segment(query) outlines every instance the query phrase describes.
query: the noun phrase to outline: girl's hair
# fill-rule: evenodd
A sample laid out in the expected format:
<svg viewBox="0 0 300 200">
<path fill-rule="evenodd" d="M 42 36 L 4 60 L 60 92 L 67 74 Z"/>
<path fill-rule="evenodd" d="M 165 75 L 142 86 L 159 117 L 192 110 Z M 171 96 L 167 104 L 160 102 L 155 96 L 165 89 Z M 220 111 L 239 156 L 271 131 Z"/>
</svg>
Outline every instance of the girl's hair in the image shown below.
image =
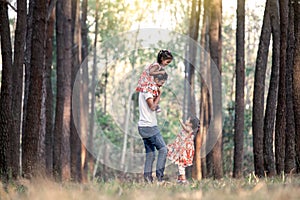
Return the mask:
<svg viewBox="0 0 300 200">
<path fill-rule="evenodd" d="M 193 130 L 197 130 L 197 128 L 198 128 L 200 123 L 199 119 L 195 116 L 191 116 L 190 119 L 190 123 L 192 124 L 192 128 Z"/>
<path fill-rule="evenodd" d="M 173 57 L 172 53 L 168 50 L 160 50 L 157 56 L 157 61 L 160 65 L 162 62 L 162 60 L 171 59 L 173 59 Z"/>
</svg>

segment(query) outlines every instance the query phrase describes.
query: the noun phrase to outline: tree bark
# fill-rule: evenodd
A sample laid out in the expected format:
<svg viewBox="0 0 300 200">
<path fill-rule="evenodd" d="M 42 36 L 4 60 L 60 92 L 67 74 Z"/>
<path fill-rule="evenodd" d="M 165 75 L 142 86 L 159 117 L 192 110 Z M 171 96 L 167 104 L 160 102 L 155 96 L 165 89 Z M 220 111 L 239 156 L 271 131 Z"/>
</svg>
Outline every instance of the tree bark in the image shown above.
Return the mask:
<svg viewBox="0 0 300 200">
<path fill-rule="evenodd" d="M 202 144 L 206 143 L 206 139 L 207 137 L 208 131 L 211 112 L 210 107 L 210 99 L 209 92 L 207 84 L 204 83 L 203 77 L 201 77 L 201 95 L 199 121 L 200 119 L 200 127 L 199 127 L 201 136 Z M 208 62 L 208 56 L 206 52 L 209 52 L 209 17 L 209 4 L 208 0 L 204 0 L 203 22 L 202 23 L 201 36 L 200 45 L 202 46 L 203 50 L 201 53 L 201 59 L 200 57 L 201 66 L 207 66 L 206 74 L 202 75 L 206 77 L 206 80 L 210 80 L 209 76 L 210 76 L 209 68 L 210 62 Z M 206 144 L 205 145 L 201 147 L 201 152 L 200 152 L 202 156 L 201 160 L 201 164 L 202 178 L 206 178 L 207 176 L 212 174 L 213 173 L 208 173 L 210 170 L 209 165 L 206 164 L 211 162 L 206 158 L 210 158 L 207 154 L 206 148 Z"/>
<path fill-rule="evenodd" d="M 56 24 L 57 46 L 57 98 L 55 122 L 54 135 L 54 164 L 53 162 L 54 170 L 54 175 L 57 180 L 67 181 L 71 179 L 70 152 L 70 142 L 71 120 L 71 95 L 72 57 L 72 8 L 70 0 L 64 0 L 62 1 L 57 1 L 56 8 Z"/>
<path fill-rule="evenodd" d="M 88 142 L 89 151 L 88 154 L 88 165 L 90 174 L 93 174 L 95 162 L 94 164 L 94 157 L 92 153 L 94 152 L 93 137 L 94 139 L 94 123 L 95 117 L 94 119 L 95 111 L 95 98 L 96 80 L 97 68 L 96 70 L 97 56 L 97 43 L 98 39 L 99 11 L 99 1 L 97 0 L 96 3 L 95 25 L 95 30 L 94 47 L 94 51 L 92 75 L 91 91 L 91 99 L 90 110 L 91 108 L 90 117 L 89 129 Z M 83 37 L 82 54 L 84 59 L 87 59 L 88 51 L 87 29 L 87 0 L 83 0 L 82 3 L 82 39 Z"/>
<path fill-rule="evenodd" d="M 52 11 L 47 21 L 47 29 L 46 50 L 45 75 L 46 91 L 46 97 L 45 101 L 46 111 L 46 131 L 45 140 L 46 168 L 46 172 L 48 176 L 52 176 L 53 172 L 53 99 L 52 82 L 51 80 L 52 64 L 53 55 L 52 57 L 53 46 L 54 32 L 55 14 L 55 10 L 53 8 Z M 50 3 L 50 0 L 47 1 Z"/>
<path fill-rule="evenodd" d="M 254 162 L 255 174 L 260 177 L 264 176 L 264 169 L 263 146 L 263 138 L 264 134 L 263 130 L 264 110 L 264 95 L 265 83 L 266 69 L 270 40 L 271 32 L 271 28 L 269 12 L 269 0 L 267 0 L 265 8 L 264 15 L 263 24 L 260 38 L 259 47 L 257 55 L 255 73 L 254 87 L 253 102 L 253 117 L 252 121 L 253 139 L 253 146 Z"/>
<path fill-rule="evenodd" d="M 294 56 L 293 71 L 294 69 L 293 78 L 293 93 L 294 113 L 295 120 L 296 140 L 296 154 L 297 170 L 299 173 L 300 169 L 300 7 L 299 3 L 295 2 L 294 5 L 294 18 L 295 38 L 295 47 Z"/>
<path fill-rule="evenodd" d="M 30 79 L 26 119 L 24 132 L 24 136 L 22 139 L 22 166 L 24 177 L 29 178 L 35 175 L 39 174 L 38 157 L 37 155 L 39 142 L 40 125 L 41 119 L 40 119 L 42 100 L 43 73 L 44 69 L 45 55 L 46 15 L 46 0 L 42 0 L 34 2 L 33 7 L 32 35 L 31 58 Z"/>
<path fill-rule="evenodd" d="M 189 37 L 193 40 L 189 40 L 190 42 L 189 46 L 188 47 L 188 51 L 187 55 L 188 55 L 187 69 L 188 77 L 187 75 L 189 86 L 189 88 L 187 88 L 188 94 L 188 100 L 187 105 L 188 115 L 196 116 L 195 109 L 196 111 L 195 100 L 194 92 L 195 86 L 195 66 L 192 64 L 196 62 L 197 49 L 195 48 L 194 41 L 198 41 L 199 27 L 201 8 L 201 0 L 193 0 L 192 3 L 191 9 L 191 13 L 189 25 Z"/>
<path fill-rule="evenodd" d="M 72 1 L 72 29 L 73 51 L 72 74 L 72 85 L 74 85 L 75 80 L 77 73 L 80 75 L 80 66 L 82 62 L 81 50 L 81 35 L 80 12 L 80 2 L 77 0 L 76 1 Z M 73 120 L 71 122 L 70 150 L 71 148 L 71 176 L 72 180 L 79 182 L 82 182 L 84 178 L 81 169 L 81 164 L 82 160 L 81 155 L 81 141 Z M 74 115 L 73 105 L 74 101 L 72 101 L 72 109 L 71 111 Z M 78 76 L 79 79 L 82 76 Z M 72 90 L 72 94 L 73 92 L 75 90 Z M 80 109 L 75 107 L 74 107 L 76 109 Z"/>
<path fill-rule="evenodd" d="M 209 34 L 210 38 L 209 42 L 211 59 L 217 67 L 221 75 L 222 68 L 221 70 L 221 54 L 222 50 L 221 35 L 221 29 L 222 7 L 222 1 L 220 0 L 212 0 L 210 3 L 210 21 Z M 212 151 L 213 162 L 214 178 L 219 179 L 223 177 L 222 154 L 222 132 L 221 132 L 214 147 Z M 213 93 L 219 93 L 222 91 L 216 91 L 216 88 L 221 88 L 221 85 L 215 85 L 214 81 L 212 81 L 213 88 Z M 223 126 L 221 120 L 220 122 L 216 122 L 215 128 L 217 131 L 218 127 L 218 126 Z M 221 98 L 214 103 L 221 104 Z M 214 109 L 213 112 L 215 116 L 218 111 Z M 220 127 L 220 131 L 221 130 L 223 129 Z"/>
<path fill-rule="evenodd" d="M 90 85 L 89 81 L 88 58 L 85 63 L 86 65 L 87 66 L 83 68 L 83 87 L 84 109 L 84 113 L 82 113 L 84 117 L 85 130 L 82 136 L 83 139 L 84 137 L 84 142 L 82 146 L 81 153 L 82 151 L 81 155 L 84 155 L 82 162 L 81 167 L 83 182 L 87 182 L 88 180 L 88 169 L 89 159 L 90 155 L 88 150 L 92 151 L 91 150 L 89 144 L 93 141 L 88 141 L 90 140 L 91 132 L 93 130 L 89 130 L 89 123 L 94 123 L 90 121 L 89 114 L 89 90 L 88 86 Z M 87 26 L 86 22 L 87 18 L 87 0 L 82 1 L 82 17 L 80 25 L 80 35 L 82 39 L 82 45 L 80 45 L 81 53 L 82 57 L 80 61 L 81 63 L 83 59 L 88 57 L 88 45 Z M 96 2 L 96 13 L 98 13 L 99 6 L 99 2 L 97 0 Z M 96 24 L 95 28 L 98 29 L 98 24 Z M 98 30 L 95 30 L 96 34 L 98 33 Z"/>
<path fill-rule="evenodd" d="M 245 0 L 238 0 L 237 15 L 237 20 L 236 43 L 236 86 L 235 109 L 235 123 L 234 127 L 235 132 L 234 137 L 234 159 L 233 178 L 242 178 L 243 158 L 243 154 L 244 132 L 244 97 L 245 75 L 245 18 Z"/>
<path fill-rule="evenodd" d="M 10 159 L 10 149 L 9 145 L 10 141 L 10 135 L 12 124 L 12 109 L 11 111 L 12 101 L 12 51 L 9 22 L 8 13 L 8 4 L 4 1 L 0 1 L 0 29 L 1 43 L 2 65 L 2 77 L 1 82 L 0 105 L 0 180 L 7 181 L 9 177 L 8 176 L 8 167 Z"/>
<path fill-rule="evenodd" d="M 189 27 L 190 44 L 189 45 L 189 52 L 187 55 L 189 56 L 188 71 L 188 82 L 190 87 L 188 89 L 188 116 L 196 116 L 196 112 L 195 97 L 194 93 L 195 89 L 195 67 L 192 63 L 196 63 L 196 57 L 198 54 L 194 41 L 198 41 L 199 30 L 199 26 L 201 10 L 201 0 L 193 0 L 192 3 L 191 15 Z M 194 163 L 193 167 L 190 167 L 186 168 L 187 173 L 187 177 L 192 177 L 197 180 L 201 180 L 201 166 L 198 164 L 201 164 L 200 159 L 200 146 L 199 142 L 201 141 L 196 141 L 200 139 L 200 138 L 196 136 L 195 139 L 195 148 Z"/>
<path fill-rule="evenodd" d="M 10 147 L 11 159 L 12 157 L 10 164 L 12 176 L 14 178 L 18 178 L 20 171 L 20 159 L 18 159 L 20 156 L 20 140 L 21 128 L 20 130 L 21 123 L 22 103 L 23 87 L 24 51 L 26 32 L 26 19 L 27 3 L 26 1 L 18 0 L 17 3 L 17 22 L 15 34 L 14 56 L 13 73 L 14 80 L 13 89 L 13 97 L 12 104 L 13 122 L 11 134 L 10 139 Z"/>
<path fill-rule="evenodd" d="M 285 146 L 285 142 L 282 140 L 285 140 L 286 120 L 286 108 L 287 104 L 286 97 L 286 63 L 287 35 L 287 10 L 286 6 L 287 4 L 285 0 L 280 0 L 280 27 L 281 33 L 280 38 L 281 36 L 280 45 L 280 58 L 279 85 L 277 110 L 276 114 L 275 135 L 275 156 L 276 168 L 277 174 L 280 174 L 283 169 L 282 168 L 282 164 L 278 165 L 280 160 L 282 161 L 282 159 L 279 159 L 285 154 L 281 154 L 285 152 L 282 148 Z"/>
<path fill-rule="evenodd" d="M 63 75 L 64 73 L 63 79 L 64 85 L 63 89 L 64 97 L 63 108 L 64 106 L 63 113 L 63 121 L 61 147 L 61 166 L 62 180 L 67 181 L 71 179 L 70 170 L 70 133 L 71 129 L 70 125 L 71 121 L 71 103 L 72 89 L 71 85 L 72 63 L 72 11 L 72 6 L 71 0 L 63 0 L 62 6 L 63 10 L 64 24 L 63 26 L 64 46 Z"/>
<path fill-rule="evenodd" d="M 64 73 L 63 69 L 64 65 L 63 66 L 64 56 L 64 43 L 63 32 L 64 22 L 63 24 L 64 19 L 63 14 L 62 1 L 57 1 L 56 8 L 56 33 L 57 55 L 57 67 L 56 71 L 57 75 L 57 81 L 56 108 L 55 117 L 54 136 L 54 140 L 53 163 L 53 170 L 54 176 L 57 180 L 61 180 L 61 156 L 62 136 L 63 123 L 64 101 Z"/>
<path fill-rule="evenodd" d="M 26 120 L 27 112 L 27 106 L 29 90 L 30 76 L 31 60 L 31 56 L 32 36 L 32 32 L 33 10 L 34 0 L 30 0 L 32 1 L 29 1 L 29 9 L 27 17 L 27 23 L 26 38 L 25 61 L 25 77 L 24 90 L 23 107 L 23 111 L 22 130 L 22 134 L 24 133 Z M 23 137 L 23 135 L 20 136 Z"/>
<path fill-rule="evenodd" d="M 288 9 L 291 7 L 291 1 L 285 2 L 280 5 L 280 8 L 284 9 L 283 14 L 285 16 L 281 16 L 281 20 L 282 19 L 286 20 L 280 24 L 286 25 L 283 29 L 287 32 L 284 39 L 282 34 L 281 38 L 285 40 L 286 46 L 281 48 L 286 49 L 286 59 L 282 61 L 285 62 L 286 68 L 286 96 L 286 128 L 285 135 L 286 133 L 285 148 L 285 167 L 284 171 L 289 174 L 296 166 L 295 160 L 296 156 L 295 147 L 295 124 L 293 104 L 293 65 L 294 41 L 295 43 L 294 34 L 294 25 L 289 26 L 289 17 L 292 21 L 294 17 L 294 13 L 292 8 Z M 286 31 L 289 30 L 289 34 L 288 31 Z"/>
<path fill-rule="evenodd" d="M 279 9 L 277 0 L 270 0 L 269 9 L 270 9 L 270 13 L 271 27 L 273 39 L 272 64 L 271 76 L 270 80 L 269 89 L 265 114 L 264 123 L 264 164 L 265 170 L 268 176 L 274 176 L 275 174 L 274 154 L 273 149 L 273 136 L 275 121 L 277 103 L 278 89 L 279 72 L 280 50 L 280 38 L 279 13 Z"/>
</svg>

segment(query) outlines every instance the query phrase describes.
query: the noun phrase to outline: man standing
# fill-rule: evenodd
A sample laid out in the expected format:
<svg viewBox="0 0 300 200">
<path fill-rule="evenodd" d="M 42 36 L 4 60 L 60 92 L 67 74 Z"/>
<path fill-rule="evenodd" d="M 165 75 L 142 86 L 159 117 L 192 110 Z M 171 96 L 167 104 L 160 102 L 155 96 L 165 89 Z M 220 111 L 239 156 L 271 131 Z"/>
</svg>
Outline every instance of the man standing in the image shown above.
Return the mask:
<svg viewBox="0 0 300 200">
<path fill-rule="evenodd" d="M 153 163 L 155 159 L 155 148 L 158 152 L 158 155 L 156 169 L 156 175 L 158 182 L 162 182 L 164 174 L 165 164 L 166 162 L 167 148 L 159 129 L 158 130 L 157 124 L 156 109 L 160 100 L 161 93 L 159 89 L 158 90 L 158 96 L 154 98 L 152 92 L 139 92 L 139 116 L 138 129 L 139 133 L 143 139 L 144 145 L 146 152 L 146 157 L 144 169 L 144 178 L 146 182 L 151 183 L 153 182 L 152 171 Z M 155 82 L 158 88 L 162 86 L 164 84 L 168 77 L 167 73 L 163 74 L 159 74 L 153 76 Z"/>
</svg>

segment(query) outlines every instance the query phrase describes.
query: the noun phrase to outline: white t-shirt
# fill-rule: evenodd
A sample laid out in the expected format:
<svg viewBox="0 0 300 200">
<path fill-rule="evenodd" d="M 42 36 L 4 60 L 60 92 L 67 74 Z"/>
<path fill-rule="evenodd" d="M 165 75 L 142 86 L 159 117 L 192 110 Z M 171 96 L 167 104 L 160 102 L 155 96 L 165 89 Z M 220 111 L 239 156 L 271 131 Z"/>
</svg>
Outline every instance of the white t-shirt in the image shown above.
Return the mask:
<svg viewBox="0 0 300 200">
<path fill-rule="evenodd" d="M 150 127 L 157 126 L 157 122 L 156 111 L 152 111 L 149 107 L 146 101 L 149 98 L 153 98 L 153 96 L 151 93 L 145 92 L 147 93 L 139 92 L 139 119 L 138 126 L 143 127 Z"/>
</svg>

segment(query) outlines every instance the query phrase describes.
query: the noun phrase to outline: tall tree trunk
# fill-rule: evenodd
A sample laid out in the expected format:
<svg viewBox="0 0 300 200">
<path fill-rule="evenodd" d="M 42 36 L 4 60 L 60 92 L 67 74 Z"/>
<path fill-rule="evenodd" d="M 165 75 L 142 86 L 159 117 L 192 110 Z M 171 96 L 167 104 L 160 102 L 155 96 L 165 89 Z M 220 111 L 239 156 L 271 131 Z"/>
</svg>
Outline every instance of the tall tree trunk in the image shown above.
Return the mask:
<svg viewBox="0 0 300 200">
<path fill-rule="evenodd" d="M 297 170 L 299 173 L 300 169 L 300 7 L 299 3 L 294 2 L 294 17 L 295 37 L 295 49 L 294 56 L 293 71 L 294 69 L 293 78 L 293 97 L 295 121 L 296 139 L 296 154 Z"/>
<path fill-rule="evenodd" d="M 68 181 L 71 177 L 70 173 L 70 148 L 71 114 L 71 93 L 72 53 L 72 9 L 70 0 L 65 0 L 61 1 L 57 1 L 56 10 L 56 24 L 57 46 L 57 98 L 54 135 L 54 140 L 55 144 L 54 149 L 54 174 L 56 178 L 64 181 Z"/>
<path fill-rule="evenodd" d="M 203 79 L 201 79 L 201 89 L 200 110 L 200 118 L 199 116 L 200 124 L 199 129 L 196 136 L 195 149 L 199 148 L 199 154 L 200 160 L 196 160 L 196 164 L 195 162 L 197 170 L 200 170 L 200 174 L 197 173 L 197 180 L 204 178 L 206 178 L 207 174 L 205 154 L 206 154 L 205 149 L 206 148 L 201 148 L 204 142 L 206 142 L 206 137 L 208 132 L 210 116 L 210 107 L 209 98 L 210 100 L 208 88 Z M 197 162 L 201 162 L 199 163 L 197 163 Z"/>
<path fill-rule="evenodd" d="M 71 122 L 71 103 L 72 89 L 71 85 L 72 67 L 72 10 L 72 6 L 71 0 L 63 0 L 62 9 L 63 7 L 64 25 L 63 33 L 64 35 L 64 51 L 63 70 L 64 74 L 63 79 L 64 85 L 63 90 L 64 88 L 64 97 L 63 108 L 64 106 L 63 115 L 62 139 L 61 154 L 61 165 L 62 180 L 65 181 L 70 180 L 71 176 L 70 175 L 70 136 L 71 126 L 70 128 Z"/>
<path fill-rule="evenodd" d="M 254 87 L 253 102 L 253 117 L 252 121 L 253 139 L 254 166 L 255 170 L 255 174 L 260 177 L 264 176 L 264 169 L 263 146 L 263 138 L 264 134 L 263 130 L 264 110 L 264 95 L 265 83 L 266 69 L 270 40 L 271 32 L 271 28 L 269 12 L 269 0 L 267 0 L 265 8 L 264 15 L 263 24 L 260 38 L 259 47 L 257 55 L 255 73 Z"/>
<path fill-rule="evenodd" d="M 270 10 L 271 29 L 273 38 L 272 65 L 271 75 L 268 95 L 264 121 L 264 164 L 265 170 L 268 176 L 272 176 L 275 175 L 274 155 L 273 148 L 273 137 L 275 121 L 276 109 L 277 105 L 278 85 L 279 76 L 280 46 L 280 37 L 279 14 L 279 6 L 277 0 L 270 0 L 269 8 Z"/>
<path fill-rule="evenodd" d="M 198 41 L 199 29 L 200 16 L 201 10 L 201 0 L 193 0 L 192 3 L 191 15 L 189 27 L 189 35 L 191 39 L 190 40 L 189 49 L 188 57 L 189 55 L 188 72 L 188 82 L 190 87 L 188 89 L 188 116 L 196 116 L 196 107 L 195 102 L 196 104 L 195 95 L 195 66 L 192 64 L 196 63 L 196 56 L 198 55 L 197 48 L 194 41 Z M 191 167 L 186 168 L 187 173 L 187 177 L 192 177 L 197 180 L 201 180 L 201 166 L 198 164 L 201 164 L 200 159 L 200 148 L 199 141 L 196 142 L 196 140 L 197 140 L 201 139 L 199 137 L 195 137 L 195 152 L 194 158 L 193 163 L 194 161 L 194 165 Z M 196 169 L 196 162 L 198 167 Z"/>
<path fill-rule="evenodd" d="M 82 182 L 87 182 L 87 149 L 86 149 L 88 133 L 88 119 L 89 115 L 88 110 L 89 110 L 88 87 L 89 82 L 88 79 L 88 69 L 87 64 L 82 70 L 82 80 L 80 98 L 81 103 L 80 104 L 80 127 L 81 133 L 80 131 L 81 143 L 81 166 L 80 166 L 82 177 Z"/>
<path fill-rule="evenodd" d="M 73 46 L 72 79 L 72 84 L 74 88 L 74 84 L 76 77 L 77 73 L 80 75 L 80 65 L 79 60 L 81 57 L 81 49 L 79 49 L 79 41 L 80 37 L 78 37 L 79 30 L 78 29 L 79 18 L 78 7 L 79 5 L 78 0 L 74 1 L 72 1 L 72 20 L 72 33 Z M 79 134 L 77 131 L 78 126 L 76 129 L 75 125 L 74 120 L 71 120 L 71 126 L 70 143 L 71 159 L 70 157 L 71 171 L 71 178 L 72 180 L 77 182 L 81 182 L 81 174 L 80 170 L 81 156 L 80 158 L 81 144 Z M 75 104 L 75 99 L 77 100 L 77 98 L 75 98 L 73 99 L 72 100 L 72 105 L 71 110 L 72 116 L 75 116 L 76 111 L 74 111 L 73 105 Z M 77 119 L 75 124 L 79 125 Z M 74 89 L 73 87 L 72 94 L 73 96 Z M 77 76 L 78 79 L 80 77 L 78 76 Z M 79 109 L 80 108 L 75 108 L 75 109 Z"/>
<path fill-rule="evenodd" d="M 55 13 L 53 8 L 47 22 L 47 30 L 46 51 L 45 73 L 46 91 L 46 95 L 47 95 L 45 100 L 46 112 L 46 131 L 45 140 L 46 168 L 46 172 L 48 176 L 52 176 L 53 170 L 53 95 L 51 77 L 52 67 L 52 63 L 53 55 L 52 57 L 53 45 L 54 33 Z M 48 0 L 49 4 L 52 0 Z M 50 8 L 51 10 L 50 6 L 49 6 L 48 12 Z"/>
<path fill-rule="evenodd" d="M 9 157 L 10 153 L 9 144 L 10 140 L 9 138 L 11 130 L 12 122 L 11 120 L 13 115 L 11 110 L 12 100 L 12 51 L 9 22 L 8 13 L 8 4 L 4 1 L 0 1 L 0 32 L 1 42 L 2 64 L 2 77 L 1 82 L 0 105 L 0 180 L 7 181 L 8 179 L 8 167 L 10 159 Z"/>
<path fill-rule="evenodd" d="M 83 68 L 83 87 L 84 109 L 84 113 L 82 113 L 84 117 L 84 119 L 85 129 L 83 133 L 82 138 L 84 138 L 84 142 L 82 146 L 81 153 L 82 151 L 81 155 L 85 155 L 82 157 L 81 168 L 83 180 L 83 182 L 87 182 L 88 178 L 87 176 L 88 174 L 88 165 L 89 153 L 87 149 L 87 147 L 91 147 L 89 145 L 88 139 L 90 130 L 89 129 L 89 122 L 92 123 L 89 119 L 89 91 L 88 87 L 90 83 L 89 82 L 89 78 L 88 63 L 88 59 L 86 63 L 86 67 Z M 87 32 L 83 33 L 79 32 L 81 37 L 83 37 L 85 48 L 83 48 L 81 44 L 80 47 L 82 51 L 82 58 L 86 58 L 88 55 L 88 49 Z M 86 20 L 87 20 L 86 12 L 87 2 L 82 2 L 83 6 L 84 6 L 85 12 L 82 16 L 83 18 L 80 25 L 83 25 L 85 30 L 87 30 Z M 98 2 L 96 2 L 96 12 L 98 12 Z M 80 32 L 82 29 L 82 27 L 80 26 Z M 98 32 L 98 30 L 95 31 Z"/>
<path fill-rule="evenodd" d="M 88 88 L 89 83 L 88 78 L 88 61 L 86 61 L 82 67 L 81 82 L 82 83 L 80 91 L 80 130 L 80 139 L 76 145 L 81 145 L 76 148 L 80 151 L 79 157 L 77 158 L 80 164 L 77 168 L 81 171 L 77 173 L 80 174 L 79 181 L 85 184 L 88 180 L 87 173 L 88 175 L 87 158 L 87 154 L 88 152 L 86 147 L 87 143 L 88 127 L 89 118 L 88 113 L 89 109 Z M 73 67 L 77 68 L 78 70 L 82 62 L 83 57 L 88 55 L 83 55 L 83 51 L 87 50 L 82 48 L 82 22 L 80 19 L 80 1 L 73 1 L 73 19 L 75 19 L 75 23 L 73 24 L 74 34 L 73 32 L 74 40 L 74 45 L 76 48 L 76 52 L 73 53 L 76 61 Z"/>
<path fill-rule="evenodd" d="M 245 75 L 245 0 L 238 0 L 237 11 L 237 20 L 236 43 L 236 85 L 235 108 L 235 121 L 234 128 L 235 132 L 234 137 L 234 159 L 233 178 L 242 178 L 243 158 L 243 154 L 244 132 L 244 97 Z"/>
<path fill-rule="evenodd" d="M 188 53 L 188 59 L 187 68 L 189 88 L 187 88 L 188 94 L 188 100 L 187 104 L 188 108 L 188 116 L 191 115 L 195 116 L 196 115 L 195 110 L 196 110 L 195 101 L 194 91 L 195 87 L 195 66 L 192 64 L 196 62 L 197 49 L 194 42 L 198 40 L 199 30 L 200 15 L 201 7 L 201 0 L 193 0 L 192 2 L 191 11 L 191 15 L 189 25 L 189 35 L 192 40 L 189 40 Z"/>
<path fill-rule="evenodd" d="M 88 33 L 87 18 L 87 14 L 88 0 L 82 0 L 81 7 L 81 28 L 82 46 L 82 60 L 86 59 L 86 58 L 88 55 Z M 96 2 L 96 6 L 95 27 L 95 32 L 98 32 L 97 27 L 98 29 L 99 11 L 99 0 L 97 0 Z"/>
<path fill-rule="evenodd" d="M 286 54 L 286 59 L 282 61 L 285 62 L 286 70 L 286 109 L 286 127 L 285 132 L 286 136 L 285 145 L 285 169 L 284 169 L 286 173 L 290 173 L 296 166 L 295 160 L 296 156 L 295 147 L 295 124 L 293 104 L 293 65 L 294 41 L 295 43 L 294 36 L 294 27 L 293 25 L 288 28 L 289 18 L 289 14 L 292 21 L 294 17 L 294 13 L 293 9 L 289 9 L 291 2 L 290 0 L 289 2 L 285 2 L 279 7 L 284 9 L 283 14 L 285 16 L 281 16 L 281 19 L 285 19 L 285 22 L 280 24 L 285 24 L 284 30 L 286 31 L 284 39 L 282 34 L 281 40 L 285 39 L 284 40 L 286 44 L 283 48 L 287 51 Z M 287 32 L 288 29 L 290 33 Z"/>
<path fill-rule="evenodd" d="M 63 145 L 62 140 L 63 119 L 64 105 L 64 68 L 63 70 L 64 65 L 63 60 L 64 62 L 64 40 L 63 36 L 64 20 L 63 14 L 62 1 L 57 1 L 56 8 L 56 35 L 57 57 L 57 67 L 56 71 L 57 75 L 57 79 L 56 106 L 55 118 L 54 135 L 54 140 L 53 163 L 53 170 L 54 176 L 57 180 L 61 180 L 61 164 L 62 160 L 61 155 L 61 146 Z"/>
<path fill-rule="evenodd" d="M 12 111 L 13 115 L 13 122 L 11 134 L 10 139 L 10 149 L 11 153 L 10 157 L 15 159 L 11 159 L 10 165 L 12 172 L 12 178 L 18 178 L 20 171 L 20 140 L 21 128 L 20 130 L 21 123 L 22 103 L 23 87 L 24 51 L 26 32 L 26 20 L 27 2 L 22 0 L 17 0 L 17 22 L 15 34 L 14 56 L 13 73 L 14 80 L 13 89 Z"/>
<path fill-rule="evenodd" d="M 88 131 L 88 102 L 86 98 L 88 94 L 88 89 L 87 70 L 87 65 L 83 70 L 82 77 L 82 81 L 80 97 L 80 129 L 81 147 L 81 151 L 80 155 L 81 161 L 80 165 L 81 177 L 81 182 L 86 183 L 87 181 L 87 148 L 86 150 Z"/>
<path fill-rule="evenodd" d="M 31 57 L 31 49 L 32 43 L 31 45 L 32 39 L 31 41 L 32 36 L 32 32 L 33 10 L 34 0 L 30 0 L 32 1 L 29 1 L 29 9 L 27 17 L 27 23 L 26 38 L 25 61 L 25 78 L 24 89 L 23 108 L 23 113 L 22 128 L 22 132 L 21 136 L 22 138 L 24 133 L 26 120 L 27 112 L 27 106 L 29 90 L 30 77 Z"/>
<path fill-rule="evenodd" d="M 57 178 L 61 178 L 63 180 L 68 180 L 70 177 L 70 145 L 69 141 L 70 133 L 70 119 L 71 85 L 71 68 L 72 50 L 71 21 L 71 3 L 67 0 L 62 1 L 57 1 L 56 11 L 56 19 L 57 51 L 57 97 L 55 129 L 54 133 L 55 143 L 54 156 L 55 160 L 54 164 L 54 168 Z"/>
<path fill-rule="evenodd" d="M 208 132 L 210 117 L 210 99 L 208 87 L 207 83 L 204 83 L 204 82 L 203 78 L 206 77 L 206 80 L 210 80 L 209 75 L 210 77 L 210 72 L 208 71 L 210 64 L 210 62 L 208 62 L 208 54 L 205 52 L 209 52 L 209 27 L 209 5 L 208 0 L 204 0 L 204 6 L 202 26 L 201 32 L 201 36 L 200 45 L 204 48 L 202 52 L 201 53 L 201 59 L 200 57 L 201 66 L 206 66 L 206 74 L 202 75 L 205 77 L 201 77 L 201 92 L 200 109 L 200 113 L 199 115 L 200 125 L 198 134 L 202 134 L 201 135 L 202 144 L 206 143 L 206 140 Z M 206 178 L 208 173 L 207 172 L 211 169 L 207 167 L 207 163 L 211 163 L 207 160 L 208 156 L 207 158 L 206 144 L 201 147 L 201 152 L 200 152 L 202 156 L 201 160 L 201 164 L 202 178 Z M 200 136 L 195 136 L 198 137 Z M 210 175 L 212 174 L 211 172 Z"/>
<path fill-rule="evenodd" d="M 90 107 L 91 111 L 90 116 L 89 130 L 88 143 L 89 151 L 88 156 L 88 160 L 89 174 L 93 174 L 95 162 L 94 164 L 94 157 L 92 153 L 94 152 L 93 143 L 94 134 L 95 106 L 95 98 L 96 80 L 96 76 L 97 72 L 96 68 L 97 58 L 97 46 L 98 36 L 99 14 L 99 1 L 97 0 L 96 3 L 95 25 L 95 31 L 94 46 L 93 44 L 94 49 L 92 74 L 91 93 L 91 102 Z M 82 48 L 82 54 L 84 59 L 87 59 L 88 51 L 87 29 L 87 0 L 83 0 L 82 5 L 82 37 L 83 41 Z"/>
<path fill-rule="evenodd" d="M 218 69 L 221 75 L 221 54 L 222 50 L 221 29 L 222 7 L 222 0 L 212 0 L 210 3 L 210 24 L 209 31 L 210 41 L 209 39 L 210 47 L 210 52 L 212 61 L 214 62 Z M 221 116 L 221 111 L 216 110 L 214 105 L 213 109 L 215 125 L 214 129 L 217 131 L 221 130 L 221 133 L 214 133 L 219 135 L 216 143 L 212 151 L 213 163 L 214 174 L 214 178 L 219 179 L 223 177 L 222 154 L 222 120 L 218 121 L 218 112 Z M 221 83 L 217 83 L 218 85 L 213 81 L 212 82 L 213 88 L 213 92 L 215 96 L 220 98 L 216 98 L 214 103 L 221 105 L 221 87 Z"/>
<path fill-rule="evenodd" d="M 22 165 L 24 177 L 30 177 L 34 175 L 38 174 L 38 157 L 37 155 L 39 142 L 40 124 L 41 120 L 40 118 L 42 102 L 42 96 L 43 76 L 45 57 L 46 14 L 46 0 L 42 0 L 34 2 L 33 7 L 32 35 L 31 58 L 30 79 L 28 99 L 27 106 L 27 112 L 24 133 L 22 140 Z"/>
<path fill-rule="evenodd" d="M 72 77 L 72 85 L 74 85 L 75 80 L 76 76 L 79 78 L 81 77 L 76 74 L 80 75 L 80 67 L 82 59 L 81 52 L 81 37 L 80 14 L 80 2 L 77 0 L 76 1 L 72 1 L 72 33 L 73 48 Z M 81 141 L 73 120 L 74 120 L 72 117 L 71 124 L 70 146 L 71 154 L 71 176 L 72 180 L 79 182 L 82 182 L 83 179 L 81 169 Z M 75 105 L 77 104 L 73 101 L 72 101 L 72 111 L 71 109 L 72 114 L 77 113 L 73 109 L 78 109 L 80 108 L 73 107 L 74 103 Z M 74 90 L 74 88 L 73 87 L 72 94 Z M 78 120 L 76 123 L 79 124 Z"/>
<path fill-rule="evenodd" d="M 282 169 L 283 165 L 278 166 L 278 161 L 280 161 L 284 152 L 283 147 L 284 149 L 285 143 L 283 140 L 285 140 L 286 122 L 286 108 L 287 104 L 286 97 L 286 63 L 287 35 L 287 10 L 286 5 L 287 7 L 287 2 L 284 0 L 280 0 L 280 28 L 281 32 L 280 39 L 280 59 L 279 80 L 278 99 L 276 116 L 275 133 L 275 156 L 276 168 L 277 174 L 280 174 Z"/>
</svg>

